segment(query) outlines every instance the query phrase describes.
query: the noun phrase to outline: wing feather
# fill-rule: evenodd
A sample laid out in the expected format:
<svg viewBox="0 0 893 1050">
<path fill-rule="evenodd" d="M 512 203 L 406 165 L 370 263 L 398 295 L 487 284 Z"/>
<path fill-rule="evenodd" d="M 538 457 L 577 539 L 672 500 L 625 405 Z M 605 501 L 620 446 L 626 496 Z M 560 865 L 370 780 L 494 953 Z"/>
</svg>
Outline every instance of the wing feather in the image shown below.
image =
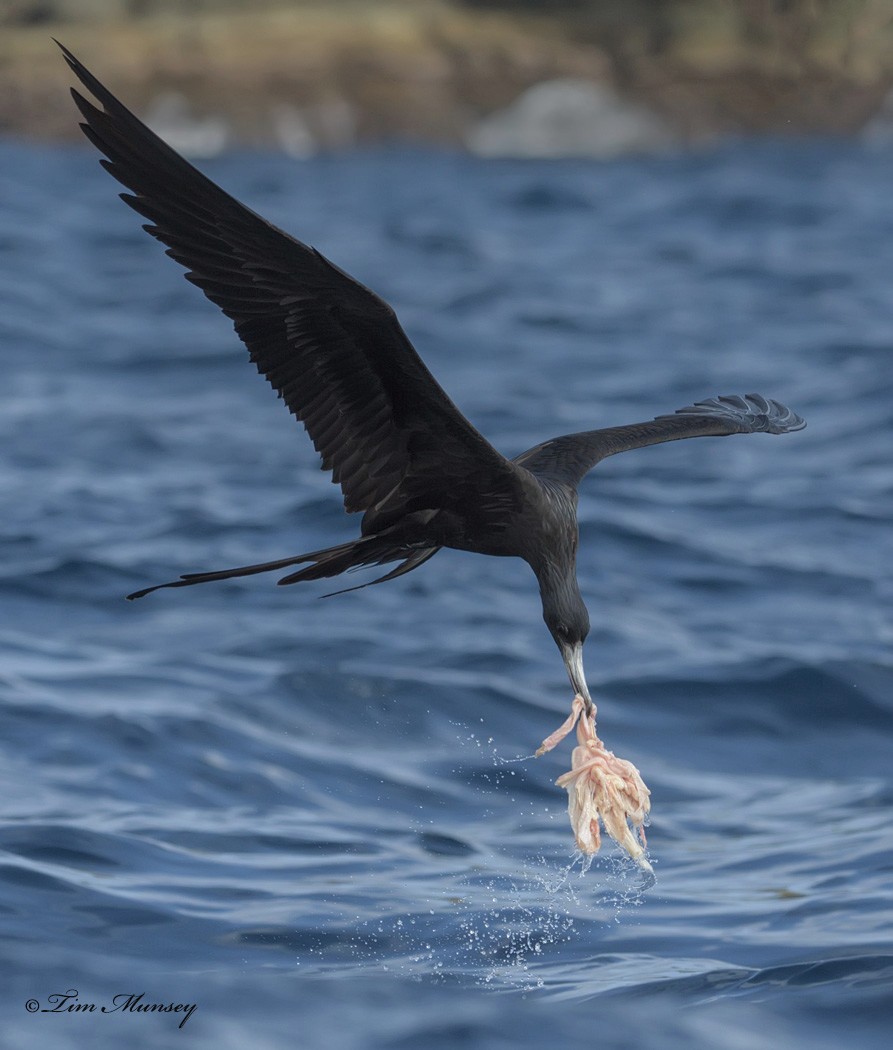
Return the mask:
<svg viewBox="0 0 893 1050">
<path fill-rule="evenodd" d="M 752 393 L 744 396 L 721 396 L 705 400 L 645 422 L 566 435 L 552 439 L 527 451 L 513 461 L 541 477 L 549 477 L 566 484 L 576 485 L 602 458 L 624 451 L 653 444 L 701 436 L 722 436 L 738 433 L 759 433 L 781 434 L 803 429 L 806 425 L 804 420 L 781 402 Z"/>
<path fill-rule="evenodd" d="M 102 166 L 127 189 L 121 199 L 148 221 L 144 229 L 167 246 L 167 254 L 187 269 L 186 277 L 231 319 L 253 362 L 305 427 L 327 468 L 341 487 L 348 512 L 374 509 L 400 485 L 415 502 L 437 507 L 459 499 L 463 481 L 488 488 L 498 504 L 510 505 L 517 488 L 517 469 L 499 454 L 461 414 L 419 358 L 389 305 L 311 247 L 289 236 L 237 201 L 191 165 L 135 117 L 63 46 L 65 60 L 101 108 L 72 88 L 87 137 L 103 155 Z"/>
</svg>

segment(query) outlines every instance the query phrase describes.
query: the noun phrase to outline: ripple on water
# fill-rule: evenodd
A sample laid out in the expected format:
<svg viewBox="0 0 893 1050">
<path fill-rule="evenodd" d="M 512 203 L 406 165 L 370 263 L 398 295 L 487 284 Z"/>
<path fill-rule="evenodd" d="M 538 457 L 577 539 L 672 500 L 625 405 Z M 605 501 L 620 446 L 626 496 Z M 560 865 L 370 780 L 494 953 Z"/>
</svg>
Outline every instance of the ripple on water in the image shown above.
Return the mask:
<svg viewBox="0 0 893 1050">
<path fill-rule="evenodd" d="M 594 621 L 586 658 L 605 740 L 640 768 L 653 793 L 652 887 L 608 845 L 591 866 L 573 854 L 564 793 L 554 786 L 570 752 L 530 757 L 570 701 L 525 565 L 446 552 L 404 581 L 318 602 L 326 586 L 278 588 L 265 577 L 122 602 L 127 591 L 189 571 L 255 562 L 342 541 L 354 533 L 308 442 L 246 362 L 228 323 L 193 291 L 116 200 L 113 186 L 86 152 L 0 142 L 0 481 L 7 497 L 0 523 L 0 809 L 5 1028 L 10 1045 L 100 1046 L 167 1036 L 166 1017 L 67 1019 L 26 1015 L 22 1003 L 72 986 L 99 1002 L 126 988 L 200 1003 L 188 1037 L 203 1046 L 324 1046 L 334 1049 L 580 1044 L 709 1050 L 761 1045 L 769 1031 L 777 1049 L 888 1045 L 891 1016 L 891 565 L 890 388 L 878 363 L 889 342 L 893 155 L 842 142 L 734 143 L 709 152 L 611 163 L 489 164 L 460 156 L 392 151 L 308 160 L 242 153 L 207 162 L 208 171 L 391 299 L 439 380 L 487 436 L 511 456 L 557 433 L 644 419 L 706 396 L 757 389 L 793 404 L 810 428 L 789 438 L 677 443 L 606 460 L 582 488 L 579 575 Z"/>
</svg>

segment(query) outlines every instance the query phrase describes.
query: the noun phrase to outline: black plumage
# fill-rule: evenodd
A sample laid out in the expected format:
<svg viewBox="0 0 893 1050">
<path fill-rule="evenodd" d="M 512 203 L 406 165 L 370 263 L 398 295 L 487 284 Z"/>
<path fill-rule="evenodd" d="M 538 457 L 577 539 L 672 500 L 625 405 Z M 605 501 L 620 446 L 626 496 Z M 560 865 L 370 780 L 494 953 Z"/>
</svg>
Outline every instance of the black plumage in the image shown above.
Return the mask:
<svg viewBox="0 0 893 1050">
<path fill-rule="evenodd" d="M 575 577 L 577 484 L 604 457 L 644 445 L 690 437 L 761 432 L 777 434 L 803 428 L 804 421 L 779 402 L 756 395 L 713 398 L 647 422 L 557 437 L 509 460 L 492 447 L 456 408 L 418 356 L 389 305 L 315 250 L 278 229 L 223 191 L 148 129 L 63 46 L 68 65 L 101 107 L 71 91 L 84 119 L 83 132 L 105 157 L 100 163 L 128 190 L 121 198 L 149 222 L 143 228 L 167 246 L 167 254 L 187 269 L 186 277 L 231 319 L 253 362 L 305 428 L 343 494 L 346 511 L 363 513 L 360 538 L 338 546 L 277 561 L 215 572 L 189 574 L 159 587 L 178 587 L 304 565 L 278 582 L 287 583 L 335 576 L 355 566 L 401 562 L 376 583 L 413 571 L 443 547 L 524 558 L 538 578 L 546 622 L 561 651 L 574 689 L 592 707 L 582 668 L 582 648 L 590 623 Z M 151 587 L 128 596 L 135 599 L 159 588 Z"/>
</svg>

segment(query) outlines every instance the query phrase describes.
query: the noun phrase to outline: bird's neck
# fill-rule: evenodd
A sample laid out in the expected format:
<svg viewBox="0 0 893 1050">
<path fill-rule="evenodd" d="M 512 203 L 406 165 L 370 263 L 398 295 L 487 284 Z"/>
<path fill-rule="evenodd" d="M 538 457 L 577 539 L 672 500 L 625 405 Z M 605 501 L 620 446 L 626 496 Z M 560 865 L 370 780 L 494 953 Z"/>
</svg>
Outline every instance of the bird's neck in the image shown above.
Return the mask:
<svg viewBox="0 0 893 1050">
<path fill-rule="evenodd" d="M 572 554 L 569 558 L 543 562 L 533 568 L 538 581 L 543 607 L 544 618 L 547 624 L 560 623 L 578 630 L 583 638 L 588 633 L 589 616 L 579 588 L 575 570 L 575 561 Z"/>
</svg>

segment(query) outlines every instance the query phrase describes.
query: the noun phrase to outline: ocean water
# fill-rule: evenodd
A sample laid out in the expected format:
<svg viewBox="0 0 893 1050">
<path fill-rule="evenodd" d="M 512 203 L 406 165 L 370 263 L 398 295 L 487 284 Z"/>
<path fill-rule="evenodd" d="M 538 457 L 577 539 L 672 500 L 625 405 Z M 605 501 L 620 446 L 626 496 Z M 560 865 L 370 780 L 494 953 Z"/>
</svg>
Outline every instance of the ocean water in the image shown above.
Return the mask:
<svg viewBox="0 0 893 1050">
<path fill-rule="evenodd" d="M 402 581 L 322 601 L 325 583 L 278 589 L 267 575 L 123 602 L 124 593 L 189 572 L 282 557 L 348 539 L 357 532 L 304 435 L 249 364 L 229 325 L 143 232 L 88 148 L 0 144 L 0 748 L 0 904 L 3 1046 L 382 1049 L 580 1045 L 718 1050 L 888 1046 L 893 1016 L 893 465 L 893 154 L 842 141 L 734 142 L 711 151 L 606 164 L 484 162 L 448 153 L 390 150 L 308 160 L 239 152 L 203 164 L 213 178 L 385 295 L 445 389 L 497 447 L 512 455 L 555 434 L 646 419 L 710 395 L 755 391 L 789 402 L 810 424 L 802 434 L 691 440 L 629 453 L 602 463 L 581 488 L 580 581 L 593 617 L 586 664 L 606 743 L 637 764 L 652 791 L 651 887 L 610 842 L 589 867 L 575 853 L 557 776 L 568 767 L 569 745 L 535 761 L 533 749 L 564 718 L 571 696 L 526 565 L 446 551 Z M 144 1012 L 144 1004 L 195 1005 L 191 1014 Z"/>
</svg>

